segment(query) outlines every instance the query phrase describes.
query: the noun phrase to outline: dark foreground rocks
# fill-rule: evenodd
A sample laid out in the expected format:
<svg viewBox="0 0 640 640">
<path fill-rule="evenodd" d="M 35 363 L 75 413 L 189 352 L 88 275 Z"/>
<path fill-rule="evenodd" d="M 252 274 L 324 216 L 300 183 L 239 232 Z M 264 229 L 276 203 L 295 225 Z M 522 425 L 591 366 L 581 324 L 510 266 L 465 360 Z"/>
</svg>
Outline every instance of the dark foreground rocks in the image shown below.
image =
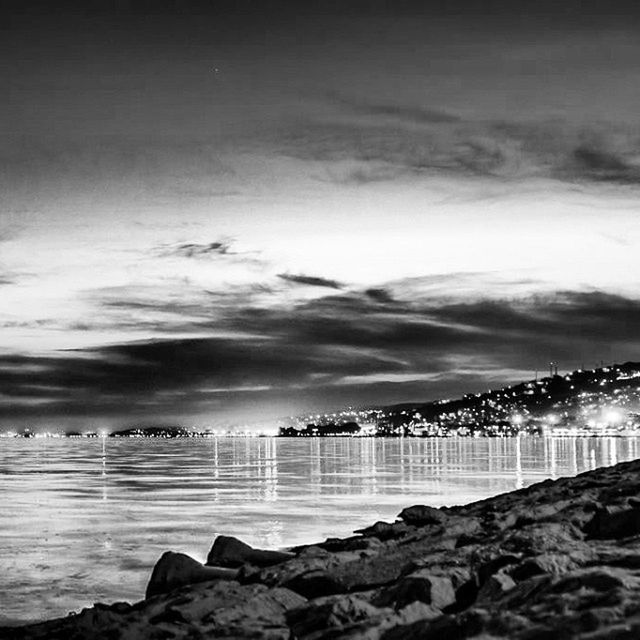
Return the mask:
<svg viewBox="0 0 640 640">
<path fill-rule="evenodd" d="M 205 566 L 182 554 L 166 552 L 155 567 L 147 589 L 147 598 L 137 603 L 96 604 L 78 614 L 26 627 L 0 629 L 0 639 L 170 639 L 239 638 L 300 640 L 341 639 L 393 640 L 398 639 L 492 640 L 501 638 L 519 640 L 640 640 L 640 460 L 559 480 L 543 482 L 519 491 L 464 506 L 438 509 L 419 505 L 404 509 L 395 523 L 378 522 L 349 537 L 283 551 L 258 550 L 225 535 L 216 538 Z"/>
</svg>

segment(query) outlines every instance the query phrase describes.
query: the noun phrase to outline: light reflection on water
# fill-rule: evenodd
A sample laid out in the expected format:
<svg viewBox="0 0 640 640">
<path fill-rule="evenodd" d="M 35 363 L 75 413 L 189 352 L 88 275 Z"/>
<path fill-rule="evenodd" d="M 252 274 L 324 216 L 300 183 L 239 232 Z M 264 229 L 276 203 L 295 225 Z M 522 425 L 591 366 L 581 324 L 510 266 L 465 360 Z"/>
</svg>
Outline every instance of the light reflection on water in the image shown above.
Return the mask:
<svg viewBox="0 0 640 640">
<path fill-rule="evenodd" d="M 97 601 L 140 600 L 153 564 L 165 550 L 184 551 L 203 561 L 216 534 L 234 535 L 256 546 L 283 547 L 347 534 L 376 520 L 393 520 L 402 507 L 421 502 L 436 506 L 464 503 L 531 484 L 547 477 L 553 478 L 640 457 L 640 438 L 521 438 L 501 439 L 237 438 L 162 440 L 124 439 L 3 439 L 0 443 L 0 570 L 3 578 L 0 582 L 0 622 L 59 616 Z"/>
</svg>

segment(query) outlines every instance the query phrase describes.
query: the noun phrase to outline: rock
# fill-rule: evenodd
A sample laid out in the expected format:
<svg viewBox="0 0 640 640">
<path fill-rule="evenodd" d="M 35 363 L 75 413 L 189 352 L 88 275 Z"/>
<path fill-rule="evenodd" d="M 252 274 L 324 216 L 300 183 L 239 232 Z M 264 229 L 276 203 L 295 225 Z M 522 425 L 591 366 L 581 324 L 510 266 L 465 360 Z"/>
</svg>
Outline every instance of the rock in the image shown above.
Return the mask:
<svg viewBox="0 0 640 640">
<path fill-rule="evenodd" d="M 158 640 L 162 639 L 185 640 L 212 637 L 225 639 L 288 640 L 291 633 L 286 621 L 288 611 L 302 606 L 305 601 L 300 596 L 281 588 L 269 589 L 262 585 L 241 585 L 233 581 L 216 581 L 196 584 L 137 603 L 124 613 L 100 607 L 83 610 L 80 614 L 42 624 L 24 627 L 11 635 L 0 634 L 3 640 L 103 640 Z"/>
<path fill-rule="evenodd" d="M 103 610 L 113 611 L 117 613 L 129 613 L 132 609 L 132 605 L 127 602 L 116 602 L 112 604 L 107 604 L 97 602 L 99 603 L 94 603 L 94 609 L 98 610 L 102 609 Z"/>
<path fill-rule="evenodd" d="M 296 557 L 304 559 L 307 558 L 327 558 L 331 557 L 331 552 L 318 545 L 312 545 L 303 548 L 298 552 Z"/>
<path fill-rule="evenodd" d="M 499 571 L 488 578 L 480 589 L 477 597 L 478 601 L 494 600 L 498 600 L 508 592 L 513 589 L 516 585 L 515 581 L 510 576 L 503 572 Z"/>
<path fill-rule="evenodd" d="M 592 519 L 585 525 L 585 531 L 591 538 L 598 539 L 617 539 L 629 537 L 640 534 L 640 509 L 632 508 L 617 510 L 605 509 L 596 512 Z"/>
<path fill-rule="evenodd" d="M 559 501 L 548 504 L 538 504 L 528 509 L 526 513 L 518 515 L 515 522 L 515 527 L 525 526 L 536 522 L 547 521 L 551 520 L 557 516 L 560 511 L 570 505 L 569 501 Z"/>
<path fill-rule="evenodd" d="M 510 554 L 505 554 L 493 557 L 481 563 L 477 569 L 478 583 L 482 585 L 492 576 L 505 567 L 519 563 L 522 556 Z"/>
<path fill-rule="evenodd" d="M 322 596 L 346 593 L 347 587 L 334 577 L 325 571 L 317 570 L 298 575 L 283 583 L 282 586 L 310 599 Z"/>
<path fill-rule="evenodd" d="M 581 542 L 584 537 L 583 533 L 571 523 L 565 522 L 551 522 L 547 523 L 537 523 L 526 526 L 519 530 L 506 533 L 501 543 L 503 548 L 509 552 L 527 555 L 539 555 L 550 552 L 573 550 L 582 548 Z"/>
<path fill-rule="evenodd" d="M 479 534 L 474 534 L 462 533 L 459 537 L 455 544 L 455 548 L 459 548 L 471 545 L 475 545 L 479 544 L 484 540 L 486 536 Z"/>
<path fill-rule="evenodd" d="M 169 618 L 169 623 L 174 620 L 174 624 L 191 626 L 195 630 L 199 630 L 203 637 L 246 638 L 259 638 L 288 639 L 290 632 L 285 618 L 289 611 L 304 605 L 304 599 L 288 590 L 280 588 L 269 589 L 261 585 L 242 585 L 232 582 L 214 584 L 208 591 L 203 591 L 199 600 L 188 597 L 179 598 L 167 603 L 165 611 Z"/>
<path fill-rule="evenodd" d="M 237 571 L 222 568 L 206 567 L 192 558 L 182 553 L 166 552 L 161 557 L 155 566 L 146 589 L 146 598 L 171 591 L 176 588 L 191 584 L 214 580 L 234 580 L 237 576 Z"/>
<path fill-rule="evenodd" d="M 288 614 L 287 621 L 295 638 L 308 638 L 320 633 L 331 629 L 334 633 L 357 622 L 368 621 L 373 622 L 380 619 L 384 616 L 384 612 L 354 595 L 344 595 L 319 598 L 301 608 L 295 609 Z"/>
<path fill-rule="evenodd" d="M 635 584 L 636 587 L 640 587 L 640 579 L 631 577 L 628 573 L 623 570 L 608 568 L 599 568 L 595 569 L 585 569 L 571 572 L 569 575 L 557 581 L 554 585 L 553 590 L 557 592 L 567 592 L 585 588 L 597 591 L 608 591 L 620 588 L 628 588 Z"/>
<path fill-rule="evenodd" d="M 206 564 L 209 566 L 228 567 L 239 567 L 246 563 L 261 567 L 271 566 L 295 558 L 296 554 L 286 551 L 277 551 L 256 549 L 234 537 L 221 535 L 216 538 L 212 547 L 208 555 Z"/>
<path fill-rule="evenodd" d="M 416 601 L 405 607 L 382 618 L 371 618 L 365 621 L 351 624 L 348 629 L 343 627 L 338 636 L 342 640 L 379 640 L 387 630 L 398 626 L 403 627 L 419 621 L 429 622 L 442 616 L 442 611 L 424 603 Z M 328 637 L 337 637 L 329 633 Z"/>
<path fill-rule="evenodd" d="M 456 597 L 454 586 L 450 577 L 434 575 L 426 568 L 401 578 L 397 584 L 384 590 L 374 603 L 379 606 L 388 606 L 393 605 L 396 609 L 400 609 L 414 602 L 419 601 L 441 610 L 455 603 Z"/>
<path fill-rule="evenodd" d="M 597 556 L 597 563 L 605 566 L 616 567 L 620 567 L 635 570 L 640 569 L 640 550 L 628 550 L 617 547 L 615 548 L 610 548 L 600 551 Z"/>
<path fill-rule="evenodd" d="M 352 536 L 344 539 L 334 538 L 329 538 L 316 546 L 318 546 L 330 552 L 335 552 L 365 550 L 372 546 L 372 539 L 360 536 Z"/>
<path fill-rule="evenodd" d="M 509 571 L 509 574 L 517 581 L 522 581 L 534 576 L 546 574 L 555 575 L 560 575 L 580 565 L 571 554 L 544 554 L 542 555 L 527 559 Z"/>
<path fill-rule="evenodd" d="M 374 537 L 382 541 L 385 541 L 400 538 L 411 532 L 413 528 L 405 522 L 393 523 L 389 523 L 378 521 L 372 526 L 357 530 L 353 533 L 359 533 L 368 537 Z"/>
<path fill-rule="evenodd" d="M 408 550 L 395 548 L 383 548 L 377 554 L 369 556 L 365 555 L 351 561 L 332 567 L 330 573 L 338 581 L 346 586 L 348 590 L 354 591 L 370 589 L 386 585 L 397 580 L 401 573 L 406 558 L 411 552 L 411 546 Z"/>
<path fill-rule="evenodd" d="M 314 552 L 309 555 L 302 553 L 292 560 L 261 569 L 245 564 L 240 571 L 243 575 L 242 583 L 260 583 L 270 586 L 281 586 L 299 576 L 317 571 L 324 572 L 341 562 L 346 562 L 359 558 L 359 554 L 350 552 L 343 554 L 320 553 Z"/>
<path fill-rule="evenodd" d="M 381 636 L 381 640 L 461 640 L 474 637 L 479 637 L 486 627 L 488 615 L 484 610 L 471 610 L 459 616 L 443 616 L 434 620 L 423 619 L 408 625 L 396 626 L 387 631 Z M 489 640 L 490 636 L 485 639 Z"/>
<path fill-rule="evenodd" d="M 417 526 L 434 525 L 442 524 L 446 519 L 447 517 L 445 513 L 439 509 L 428 506 L 420 505 L 416 505 L 403 509 L 398 516 L 402 520 L 408 524 Z"/>
<path fill-rule="evenodd" d="M 504 607 L 512 610 L 516 610 L 520 607 L 525 606 L 529 603 L 534 602 L 539 595 L 546 593 L 548 589 L 553 583 L 553 576 L 546 575 L 536 576 L 522 582 L 517 583 L 515 587 L 508 591 L 501 603 Z"/>
<path fill-rule="evenodd" d="M 419 621 L 430 621 L 442 616 L 442 611 L 433 606 L 420 601 L 415 601 L 398 610 L 395 614 L 391 616 L 386 620 L 385 625 L 389 627 L 400 625 L 407 625 Z"/>
</svg>

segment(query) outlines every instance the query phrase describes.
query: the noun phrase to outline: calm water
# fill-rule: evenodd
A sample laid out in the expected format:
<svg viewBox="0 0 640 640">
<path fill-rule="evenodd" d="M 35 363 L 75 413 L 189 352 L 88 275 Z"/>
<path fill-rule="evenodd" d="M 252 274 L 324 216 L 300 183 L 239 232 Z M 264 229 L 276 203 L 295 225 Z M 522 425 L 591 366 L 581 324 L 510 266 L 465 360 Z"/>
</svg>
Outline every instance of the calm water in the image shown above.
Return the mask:
<svg viewBox="0 0 640 640">
<path fill-rule="evenodd" d="M 393 520 L 402 507 L 421 502 L 437 506 L 463 503 L 525 486 L 545 478 L 568 475 L 640 456 L 640 438 L 389 439 L 328 438 L 324 439 L 225 438 L 189 440 L 86 439 L 0 439 L 0 622 L 59 616 L 97 601 L 140 600 L 155 560 L 166 550 L 183 551 L 203 561 L 216 534 L 234 535 L 254 545 L 275 548 L 350 534 L 354 529 L 379 519 Z"/>
</svg>

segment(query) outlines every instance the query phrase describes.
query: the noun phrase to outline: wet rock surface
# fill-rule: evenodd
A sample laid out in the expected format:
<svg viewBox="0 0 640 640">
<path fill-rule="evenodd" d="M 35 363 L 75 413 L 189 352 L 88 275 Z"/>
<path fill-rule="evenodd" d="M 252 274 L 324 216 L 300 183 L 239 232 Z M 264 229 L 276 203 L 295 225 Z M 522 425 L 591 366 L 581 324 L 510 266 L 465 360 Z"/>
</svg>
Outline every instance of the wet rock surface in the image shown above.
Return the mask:
<svg viewBox="0 0 640 640">
<path fill-rule="evenodd" d="M 547 640 L 574 639 L 592 640 L 640 638 L 640 460 L 532 486 L 473 504 L 437 509 L 421 504 L 404 509 L 395 523 L 378 522 L 343 540 L 335 539 L 286 551 L 259 550 L 226 535 L 216 538 L 205 566 L 180 553 L 167 552 L 160 558 L 149 581 L 146 599 L 136 603 L 99 604 L 67 617 L 24 627 L 0 629 L 0 639 L 161 639 L 183 638 L 348 639 L 387 640 L 418 638 Z"/>
</svg>

